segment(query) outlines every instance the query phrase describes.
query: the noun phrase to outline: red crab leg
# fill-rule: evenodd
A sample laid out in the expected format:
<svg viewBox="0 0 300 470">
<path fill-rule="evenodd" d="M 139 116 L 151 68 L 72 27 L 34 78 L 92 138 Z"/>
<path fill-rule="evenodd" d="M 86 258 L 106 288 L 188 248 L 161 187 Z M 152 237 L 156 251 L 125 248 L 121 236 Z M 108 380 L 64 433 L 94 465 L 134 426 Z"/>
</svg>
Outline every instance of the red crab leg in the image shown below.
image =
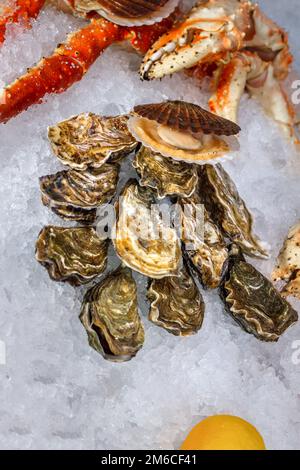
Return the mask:
<svg viewBox="0 0 300 470">
<path fill-rule="evenodd" d="M 40 102 L 47 93 L 60 93 L 67 89 L 76 82 L 80 80 L 88 69 L 98 57 L 110 44 L 119 39 L 120 33 L 119 27 L 103 19 L 94 20 L 86 27 L 68 36 L 66 43 L 58 46 L 52 56 L 43 59 L 34 67 L 10 85 L 3 90 L 2 98 L 0 94 L 0 122 L 5 122 L 25 110 L 30 106 Z"/>
<path fill-rule="evenodd" d="M 141 52 L 145 52 L 158 37 L 170 27 L 170 20 L 164 20 L 157 25 L 129 29 L 120 27 L 104 19 L 92 19 L 88 26 L 68 36 L 66 43 L 58 46 L 51 57 L 44 58 L 34 67 L 3 90 L 2 95 L 0 90 L 0 123 L 7 121 L 32 105 L 40 102 L 47 93 L 61 93 L 80 80 L 94 62 L 105 49 L 114 42 L 126 40 L 130 40 L 133 46 Z"/>
<path fill-rule="evenodd" d="M 14 10 L 8 8 L 4 10 L 4 15 L 0 17 L 0 44 L 4 42 L 5 38 L 6 28 L 9 23 L 18 23 L 22 21 L 28 24 L 30 19 L 33 19 L 37 17 L 39 13 L 45 2 L 45 0 L 16 0 L 16 4 Z"/>
</svg>

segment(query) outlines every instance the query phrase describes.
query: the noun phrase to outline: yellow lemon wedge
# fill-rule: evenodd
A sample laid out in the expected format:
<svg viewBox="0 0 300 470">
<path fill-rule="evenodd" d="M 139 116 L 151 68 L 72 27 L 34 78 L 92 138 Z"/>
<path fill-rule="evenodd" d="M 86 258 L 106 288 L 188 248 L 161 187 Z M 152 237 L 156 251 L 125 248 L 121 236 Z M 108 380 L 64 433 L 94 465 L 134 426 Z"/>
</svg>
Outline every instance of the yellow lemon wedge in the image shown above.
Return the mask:
<svg viewBox="0 0 300 470">
<path fill-rule="evenodd" d="M 180 450 L 266 450 L 265 444 L 262 437 L 255 427 L 246 421 L 238 417 L 227 415 L 216 415 L 205 419 L 193 428 L 182 445 Z"/>
</svg>

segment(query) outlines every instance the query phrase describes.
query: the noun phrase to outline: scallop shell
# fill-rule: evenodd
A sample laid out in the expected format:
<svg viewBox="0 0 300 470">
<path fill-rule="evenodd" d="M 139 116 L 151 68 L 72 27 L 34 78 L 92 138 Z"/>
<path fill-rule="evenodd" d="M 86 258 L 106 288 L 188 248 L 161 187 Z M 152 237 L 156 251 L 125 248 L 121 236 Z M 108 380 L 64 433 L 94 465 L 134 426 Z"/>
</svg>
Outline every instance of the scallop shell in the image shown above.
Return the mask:
<svg viewBox="0 0 300 470">
<path fill-rule="evenodd" d="M 137 26 L 153 24 L 160 21 L 171 14 L 178 4 L 180 0 L 75 0 L 74 8 L 80 13 L 85 15 L 91 11 L 95 11 L 110 21 L 123 26 Z"/>
<path fill-rule="evenodd" d="M 125 264 L 135 270 L 143 274 L 152 278 L 159 278 L 177 274 L 181 266 L 181 246 L 175 229 L 166 225 L 157 209 L 154 193 L 150 189 L 140 187 L 136 180 L 130 180 L 124 188 L 116 205 L 116 226 L 114 244 L 118 255 Z"/>
<path fill-rule="evenodd" d="M 224 159 L 224 155 L 239 148 L 237 140 L 232 134 L 236 134 L 240 129 L 236 124 L 202 109 L 199 106 L 188 103 L 177 101 L 170 101 L 158 104 L 136 106 L 128 122 L 128 129 L 134 137 L 146 147 L 157 153 L 170 158 L 188 163 L 196 163 L 200 165 L 220 159 Z"/>
<path fill-rule="evenodd" d="M 104 272 L 107 262 L 107 258 L 108 242 L 99 238 L 94 228 L 88 227 L 65 228 L 52 226 L 47 226 L 42 229 L 39 235 L 36 245 L 36 258 L 47 270 L 51 279 L 58 281 L 65 281 L 75 286 L 89 282 Z"/>
<path fill-rule="evenodd" d="M 80 319 L 87 332 L 90 346 L 100 353 L 104 358 L 116 362 L 121 362 L 129 360 L 135 356 L 144 343 L 144 329 L 138 312 L 137 299 L 137 288 L 130 269 L 122 267 L 119 268 L 90 289 L 85 295 L 80 316 Z"/>
<path fill-rule="evenodd" d="M 277 262 L 277 266 L 272 275 L 272 278 L 274 282 L 281 280 L 285 281 L 286 283 L 281 293 L 284 296 L 294 296 L 300 300 L 300 222 L 290 229 L 287 237 L 279 254 Z"/>
<path fill-rule="evenodd" d="M 203 201 L 212 218 L 224 232 L 227 237 L 241 248 L 247 255 L 262 258 L 268 257 L 268 252 L 265 245 L 253 234 L 253 219 L 244 202 L 241 198 L 234 183 L 228 174 L 220 164 L 214 165 L 205 165 L 199 168 L 199 185 Z"/>
<path fill-rule="evenodd" d="M 184 252 L 191 266 L 197 274 L 202 285 L 206 288 L 212 289 L 217 288 L 220 284 L 224 270 L 224 267 L 228 258 L 228 251 L 224 237 L 221 231 L 211 218 L 208 212 L 203 205 L 198 193 L 199 187 L 192 197 L 181 199 L 179 203 L 182 209 L 182 239 L 184 243 Z"/>
<path fill-rule="evenodd" d="M 147 186 L 156 190 L 159 199 L 161 199 L 167 196 L 173 196 L 178 195 L 188 197 L 194 192 L 198 181 L 198 174 L 195 166 L 189 165 L 184 162 L 178 162 L 154 152 L 150 149 L 142 146 L 136 155 L 133 164 L 141 178 L 140 183 L 141 186 Z"/>
<path fill-rule="evenodd" d="M 48 129 L 48 136 L 53 150 L 55 154 L 62 163 L 74 169 L 84 170 L 90 167 L 99 168 L 110 159 L 110 161 L 117 161 L 132 152 L 138 144 L 128 130 L 127 124 L 128 120 L 127 116 L 105 117 L 100 116 L 90 113 L 84 113 L 62 122 Z"/>
<path fill-rule="evenodd" d="M 233 122 L 208 111 L 195 104 L 182 101 L 167 101 L 162 103 L 152 104 L 148 104 L 135 106 L 134 113 L 139 116 L 156 122 L 159 124 L 164 125 L 178 131 L 194 134 L 202 133 L 207 134 L 214 134 L 220 136 L 230 136 L 238 134 L 241 130 L 239 126 Z"/>
<path fill-rule="evenodd" d="M 266 278 L 250 264 L 246 262 L 241 253 L 234 248 L 231 254 L 228 270 L 221 289 L 221 296 L 229 312 L 236 321 L 249 333 L 253 334 L 259 339 L 263 341 L 273 342 L 278 340 L 288 327 L 295 323 L 298 319 L 298 314 L 284 298 L 279 293 L 274 287 L 270 281 Z"/>
<path fill-rule="evenodd" d="M 119 169 L 119 164 L 105 164 L 99 168 L 92 169 L 82 172 L 75 170 L 66 170 L 51 175 L 40 177 L 40 186 L 43 203 L 59 216 L 65 219 L 87 223 L 93 223 L 95 220 L 97 207 L 110 201 L 113 197 L 116 191 L 118 181 Z"/>
<path fill-rule="evenodd" d="M 188 336 L 197 333 L 201 327 L 203 322 L 205 307 L 202 296 L 194 281 L 188 269 L 185 266 L 181 271 L 179 277 L 168 277 L 161 279 L 152 280 L 148 289 L 148 297 L 151 303 L 149 315 L 149 320 L 155 324 L 165 329 L 169 332 L 177 336 Z"/>
</svg>

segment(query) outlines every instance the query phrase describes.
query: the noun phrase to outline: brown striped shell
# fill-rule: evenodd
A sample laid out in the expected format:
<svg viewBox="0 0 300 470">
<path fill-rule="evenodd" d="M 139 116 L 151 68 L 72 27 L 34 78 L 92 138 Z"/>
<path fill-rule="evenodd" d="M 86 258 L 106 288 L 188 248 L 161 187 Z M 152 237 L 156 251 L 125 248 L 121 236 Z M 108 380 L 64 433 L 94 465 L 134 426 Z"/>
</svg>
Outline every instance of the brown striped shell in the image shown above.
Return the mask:
<svg viewBox="0 0 300 470">
<path fill-rule="evenodd" d="M 125 26 L 137 26 L 155 23 L 170 15 L 180 1 L 178 0 L 75 0 L 73 9 L 74 8 L 76 12 L 84 16 L 93 11 L 95 11 L 100 15 L 113 22 L 114 23 Z"/>
<path fill-rule="evenodd" d="M 107 262 L 107 258 L 108 242 L 99 238 L 94 228 L 90 227 L 83 227 L 67 228 L 51 226 L 47 226 L 42 229 L 39 235 L 36 245 L 36 258 L 47 270 L 51 279 L 58 281 L 65 281 L 75 286 L 89 282 L 104 272 Z"/>
<path fill-rule="evenodd" d="M 239 249 L 234 246 L 231 253 L 227 272 L 221 287 L 220 293 L 223 300 L 228 311 L 235 320 L 249 333 L 253 334 L 259 339 L 263 341 L 273 342 L 278 340 L 283 333 L 293 324 L 298 320 L 298 314 L 274 287 L 270 281 L 265 277 L 253 266 L 246 262 Z"/>
<path fill-rule="evenodd" d="M 202 296 L 196 284 L 187 267 L 183 267 L 178 277 L 168 277 L 161 279 L 156 279 L 151 281 L 148 289 L 148 297 L 151 303 L 149 314 L 149 320 L 173 334 L 177 336 L 188 336 L 197 333 L 201 327 L 203 322 L 205 306 Z"/>
<path fill-rule="evenodd" d="M 72 117 L 48 129 L 48 136 L 54 153 L 61 162 L 73 169 L 84 170 L 90 167 L 98 168 L 108 161 L 116 161 L 126 156 L 134 150 L 137 145 L 137 143 L 128 130 L 127 124 L 128 118 L 125 116 L 105 117 L 96 115 L 91 113 L 84 113 L 77 116 Z"/>
<path fill-rule="evenodd" d="M 236 124 L 209 112 L 196 105 L 180 101 L 168 101 L 163 103 L 135 106 L 128 123 L 128 129 L 138 142 L 141 142 L 144 146 L 161 155 L 189 163 L 203 164 L 223 158 L 228 153 L 238 148 L 237 139 L 233 136 L 241 130 Z"/>
<path fill-rule="evenodd" d="M 105 359 L 117 362 L 121 362 L 129 360 L 135 356 L 144 343 L 144 329 L 138 312 L 137 297 L 137 288 L 130 269 L 123 267 L 119 267 L 116 271 L 112 272 L 97 284 L 87 291 L 83 301 L 80 319 L 87 332 L 90 346 L 100 353 Z"/>
<path fill-rule="evenodd" d="M 82 172 L 75 170 L 67 170 L 61 171 L 55 174 L 44 176 L 40 178 L 40 187 L 43 204 L 47 206 L 55 213 L 64 219 L 87 223 L 93 223 L 96 217 L 96 213 L 97 207 L 110 201 L 115 193 L 118 181 L 119 169 L 119 164 L 105 164 L 99 168 L 91 169 Z"/>
</svg>

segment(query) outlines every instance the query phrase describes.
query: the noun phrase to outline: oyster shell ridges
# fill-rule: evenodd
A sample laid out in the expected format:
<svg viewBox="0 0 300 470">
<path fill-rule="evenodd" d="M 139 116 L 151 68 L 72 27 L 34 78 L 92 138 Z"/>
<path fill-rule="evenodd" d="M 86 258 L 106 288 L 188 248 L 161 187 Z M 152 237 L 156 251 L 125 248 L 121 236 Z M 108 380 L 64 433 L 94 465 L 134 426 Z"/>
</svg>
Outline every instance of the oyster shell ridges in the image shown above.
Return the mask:
<svg viewBox="0 0 300 470">
<path fill-rule="evenodd" d="M 136 180 L 131 179 L 124 187 L 116 204 L 116 224 L 115 237 L 113 241 L 117 254 L 125 264 L 136 271 L 152 278 L 160 278 L 171 275 L 176 275 L 181 267 L 181 246 L 175 229 L 164 224 L 160 214 L 152 211 L 153 207 L 156 203 L 153 191 L 147 188 L 141 188 Z"/>
<path fill-rule="evenodd" d="M 136 169 L 141 178 L 139 182 L 141 186 L 147 186 L 156 190 L 157 196 L 161 199 L 167 196 L 171 196 L 178 195 L 188 197 L 192 195 L 197 185 L 198 179 L 197 169 L 192 165 L 187 164 L 184 162 L 178 162 L 154 152 L 150 149 L 142 146 L 140 150 L 137 153 L 133 161 L 133 165 Z"/>
<path fill-rule="evenodd" d="M 231 256 L 227 273 L 221 288 L 221 296 L 230 314 L 248 333 L 253 333 L 259 340 L 270 342 L 277 341 L 284 331 L 298 320 L 298 314 L 273 286 L 272 283 L 251 265 L 245 261 L 241 254 Z"/>
<path fill-rule="evenodd" d="M 109 202 L 113 197 L 116 191 L 119 173 L 119 164 L 104 164 L 100 168 L 87 170 L 83 173 L 76 170 L 67 170 L 61 171 L 55 174 L 44 176 L 40 178 L 40 188 L 42 196 L 42 201 L 44 205 L 49 207 L 54 213 L 65 219 L 86 223 L 93 223 L 96 217 L 96 209 L 101 205 Z"/>
<path fill-rule="evenodd" d="M 48 129 L 48 136 L 54 153 L 62 163 L 72 168 L 80 170 L 84 170 L 90 167 L 98 168 L 107 161 L 118 161 L 133 151 L 138 144 L 129 132 L 127 125 L 128 116 L 104 117 L 89 113 L 84 113 L 77 116 L 72 117 Z"/>
<path fill-rule="evenodd" d="M 87 291 L 83 301 L 80 319 L 87 332 L 90 346 L 100 353 L 106 359 L 116 362 L 121 362 L 129 360 L 135 356 L 144 343 L 144 329 L 138 312 L 137 299 L 137 288 L 130 269 L 122 267 L 120 267 L 110 274 L 97 284 Z"/>
<path fill-rule="evenodd" d="M 182 101 L 167 101 L 162 103 L 139 105 L 134 107 L 134 113 L 141 117 L 153 120 L 160 124 L 165 125 L 175 130 L 196 134 L 203 132 L 205 134 L 211 134 L 229 136 L 238 134 L 241 130 L 239 126 L 233 122 L 221 117 L 206 110 L 195 104 Z"/>
<path fill-rule="evenodd" d="M 185 266 L 178 277 L 168 277 L 161 279 L 156 279 L 151 281 L 148 289 L 148 297 L 151 303 L 149 314 L 149 320 L 158 326 L 177 336 L 188 336 L 197 333 L 203 324 L 205 306 L 202 296 L 196 285 L 194 280 Z"/>
<path fill-rule="evenodd" d="M 240 246 L 243 251 L 250 256 L 262 258 L 268 257 L 268 253 L 263 244 L 253 233 L 253 219 L 244 202 L 241 198 L 234 183 L 228 174 L 220 164 L 214 166 L 210 165 L 205 165 L 199 168 L 199 184 L 201 197 L 212 218 L 230 239 L 231 241 Z"/>
<path fill-rule="evenodd" d="M 107 262 L 108 241 L 104 240 L 100 240 L 94 228 L 90 227 L 83 227 L 67 228 L 51 226 L 47 226 L 42 229 L 39 235 L 36 245 L 36 258 L 47 270 L 51 279 L 58 281 L 65 281 L 75 286 L 87 283 L 103 273 L 106 268 Z"/>
</svg>

